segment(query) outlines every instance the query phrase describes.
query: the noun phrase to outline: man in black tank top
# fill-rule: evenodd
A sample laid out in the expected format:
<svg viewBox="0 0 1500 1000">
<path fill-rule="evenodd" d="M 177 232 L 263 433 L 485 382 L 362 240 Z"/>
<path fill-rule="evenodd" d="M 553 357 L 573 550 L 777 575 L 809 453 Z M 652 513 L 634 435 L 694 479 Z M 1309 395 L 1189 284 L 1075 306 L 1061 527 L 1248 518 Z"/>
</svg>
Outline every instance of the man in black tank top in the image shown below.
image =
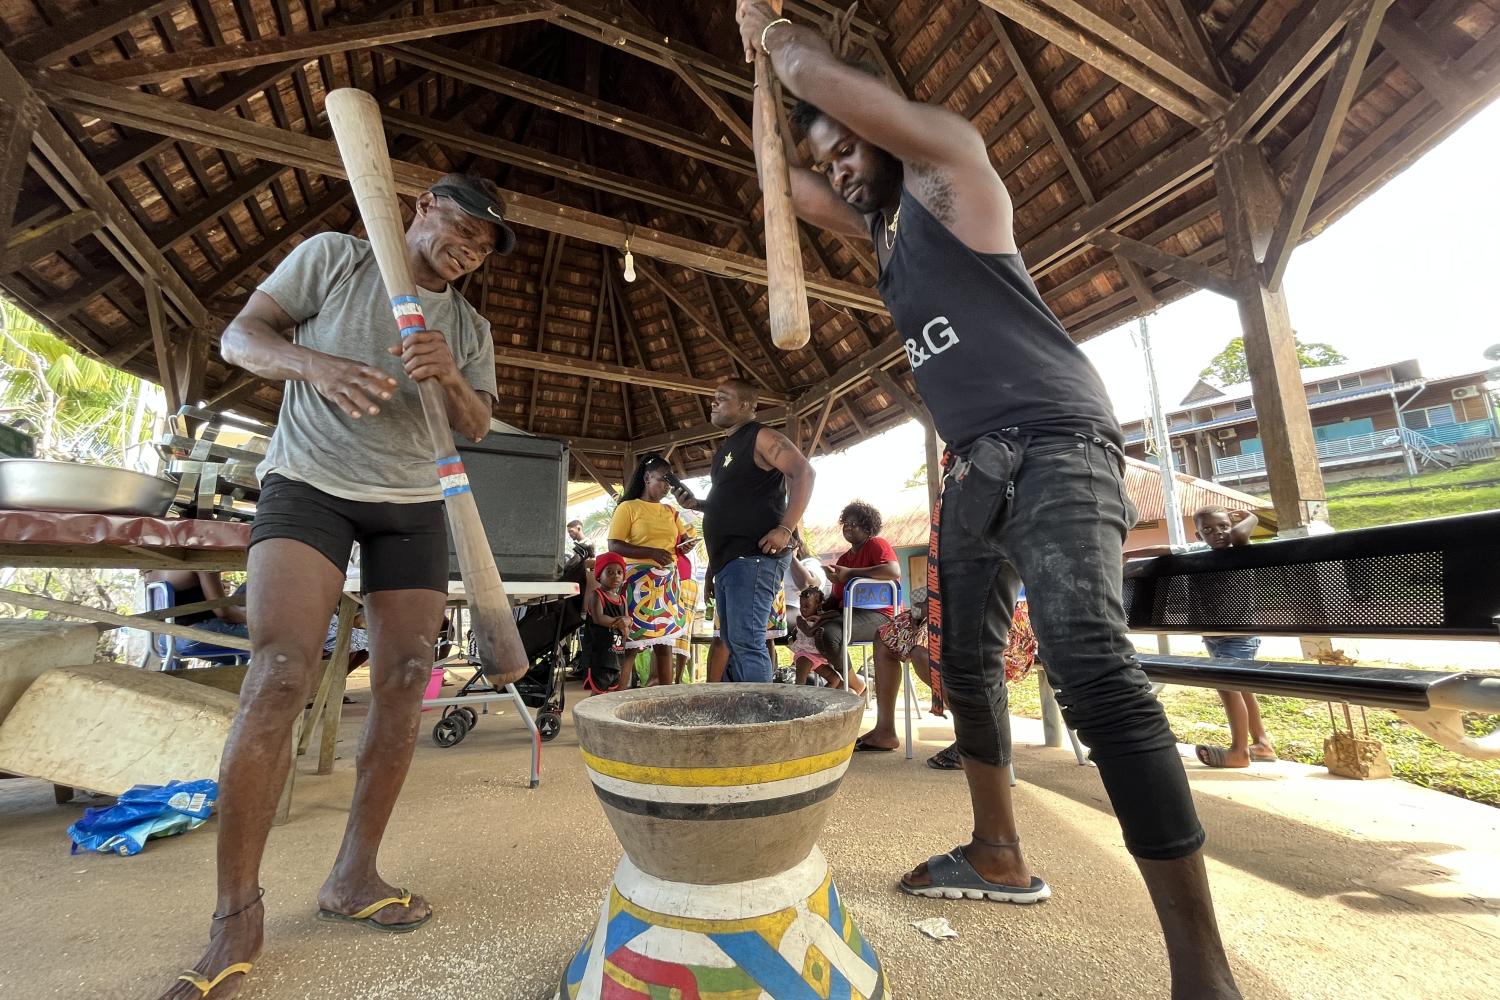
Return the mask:
<svg viewBox="0 0 1500 1000">
<path fill-rule="evenodd" d="M 729 435 L 713 456 L 710 495 L 700 500 L 684 487 L 674 492 L 683 507 L 705 511 L 703 529 L 720 630 L 730 654 L 725 679 L 744 682 L 770 682 L 775 668 L 766 646 L 766 625 L 790 557 L 793 534 L 811 496 L 814 473 L 806 458 L 784 435 L 754 421 L 759 390 L 743 379 L 728 379 L 716 388 L 710 420 Z"/>
<path fill-rule="evenodd" d="M 1088 745 L 1161 920 L 1170 959 L 1174 1000 L 1240 998 L 1224 955 L 1201 853 L 1203 839 L 1173 735 L 1125 636 L 1121 563 L 1124 536 L 1136 515 L 1124 493 L 1121 435 L 1103 383 L 1040 296 L 1016 249 L 1010 198 L 975 127 L 953 111 L 904 99 L 872 73 L 839 61 L 818 32 L 779 17 L 762 0 L 740 0 L 737 11 L 747 61 L 765 50 L 784 85 L 804 101 L 793 114 L 824 173 L 793 168 L 790 192 L 799 217 L 838 233 L 872 239 L 881 270 L 878 288 L 901 334 L 917 385 L 950 454 L 934 531 L 929 577 L 930 658 L 939 664 L 976 815 L 972 842 L 920 865 L 902 879 L 902 889 L 921 896 L 968 888 L 993 901 L 1036 902 L 1050 893 L 1021 857 L 1007 774 L 1011 751 L 1003 661 L 1012 607 L 1023 579 L 1041 654 L 1069 724 Z"/>
</svg>

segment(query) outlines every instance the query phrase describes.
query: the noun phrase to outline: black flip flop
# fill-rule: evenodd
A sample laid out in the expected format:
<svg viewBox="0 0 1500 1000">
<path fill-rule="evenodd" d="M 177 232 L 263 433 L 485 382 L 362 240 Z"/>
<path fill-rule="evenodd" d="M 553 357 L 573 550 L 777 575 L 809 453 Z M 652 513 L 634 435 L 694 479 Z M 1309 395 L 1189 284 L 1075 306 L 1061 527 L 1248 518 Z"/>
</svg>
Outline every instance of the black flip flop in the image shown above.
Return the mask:
<svg viewBox="0 0 1500 1000">
<path fill-rule="evenodd" d="M 963 770 L 960 754 L 955 743 L 950 745 L 932 756 L 926 762 L 928 767 L 939 770 Z"/>
<path fill-rule="evenodd" d="M 867 744 L 862 737 L 857 739 L 854 744 L 854 752 L 894 752 L 899 747 L 883 747 Z"/>
</svg>

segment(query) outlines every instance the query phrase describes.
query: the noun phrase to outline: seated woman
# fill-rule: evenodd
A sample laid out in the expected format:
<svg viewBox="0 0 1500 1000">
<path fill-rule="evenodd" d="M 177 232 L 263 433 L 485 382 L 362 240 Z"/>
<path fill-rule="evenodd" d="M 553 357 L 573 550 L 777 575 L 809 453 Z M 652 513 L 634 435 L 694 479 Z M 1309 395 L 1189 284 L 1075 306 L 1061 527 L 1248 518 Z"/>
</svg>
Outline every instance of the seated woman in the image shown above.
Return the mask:
<svg viewBox="0 0 1500 1000">
<path fill-rule="evenodd" d="M 861 578 L 899 582 L 901 573 L 894 549 L 880 534 L 882 519 L 878 510 L 868 503 L 856 501 L 847 505 L 840 514 L 839 521 L 844 538 L 852 546 L 831 566 L 825 567 L 831 582 L 831 588 L 817 640 L 817 649 L 842 676 L 846 670 L 843 604 L 845 589 L 851 580 Z M 891 620 L 895 612 L 894 607 L 874 608 L 852 608 L 850 642 L 873 642 L 879 628 Z M 856 750 L 890 749 L 876 746 L 865 747 L 857 741 Z"/>
<path fill-rule="evenodd" d="M 882 749 L 897 749 L 900 745 L 893 720 L 896 694 L 901 684 L 900 667 L 903 662 L 910 662 L 916 675 L 932 689 L 932 713 L 940 716 L 945 714 L 941 673 L 931 669 L 927 643 L 928 592 L 925 587 L 912 591 L 910 611 L 901 614 L 880 632 L 875 648 L 878 720 L 877 725 L 864 739 Z M 1023 590 L 1016 603 L 1004 661 L 1005 678 L 1008 684 L 1024 679 L 1037 663 L 1037 640 L 1029 622 L 1029 613 Z M 941 770 L 962 770 L 956 742 L 928 759 L 927 766 Z"/>
</svg>

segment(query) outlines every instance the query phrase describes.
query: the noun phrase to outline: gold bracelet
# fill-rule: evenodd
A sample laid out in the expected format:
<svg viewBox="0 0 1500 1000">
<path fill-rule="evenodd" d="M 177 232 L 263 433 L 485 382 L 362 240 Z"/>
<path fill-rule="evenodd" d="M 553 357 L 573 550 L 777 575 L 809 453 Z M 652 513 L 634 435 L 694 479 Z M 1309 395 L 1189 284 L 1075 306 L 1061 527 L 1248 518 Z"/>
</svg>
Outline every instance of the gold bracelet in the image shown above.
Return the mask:
<svg viewBox="0 0 1500 1000">
<path fill-rule="evenodd" d="M 791 24 L 790 19 L 783 17 L 774 20 L 767 24 L 763 29 L 760 40 L 761 50 L 769 54 L 766 41 L 768 32 L 774 27 L 783 24 Z"/>
</svg>

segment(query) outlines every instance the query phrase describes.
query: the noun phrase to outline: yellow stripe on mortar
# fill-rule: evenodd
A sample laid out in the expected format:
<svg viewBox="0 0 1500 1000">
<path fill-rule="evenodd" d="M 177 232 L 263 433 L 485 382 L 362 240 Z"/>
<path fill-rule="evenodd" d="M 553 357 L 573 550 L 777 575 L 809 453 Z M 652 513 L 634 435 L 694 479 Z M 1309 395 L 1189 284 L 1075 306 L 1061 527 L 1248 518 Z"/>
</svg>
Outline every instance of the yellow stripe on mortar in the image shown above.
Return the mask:
<svg viewBox="0 0 1500 1000">
<path fill-rule="evenodd" d="M 822 754 L 769 764 L 717 767 L 669 767 L 641 765 L 605 759 L 591 754 L 585 750 L 581 751 L 587 766 L 598 773 L 633 783 L 693 787 L 724 787 L 762 783 L 810 775 L 835 767 L 849 760 L 853 751 L 853 742 L 845 747 Z"/>
</svg>

